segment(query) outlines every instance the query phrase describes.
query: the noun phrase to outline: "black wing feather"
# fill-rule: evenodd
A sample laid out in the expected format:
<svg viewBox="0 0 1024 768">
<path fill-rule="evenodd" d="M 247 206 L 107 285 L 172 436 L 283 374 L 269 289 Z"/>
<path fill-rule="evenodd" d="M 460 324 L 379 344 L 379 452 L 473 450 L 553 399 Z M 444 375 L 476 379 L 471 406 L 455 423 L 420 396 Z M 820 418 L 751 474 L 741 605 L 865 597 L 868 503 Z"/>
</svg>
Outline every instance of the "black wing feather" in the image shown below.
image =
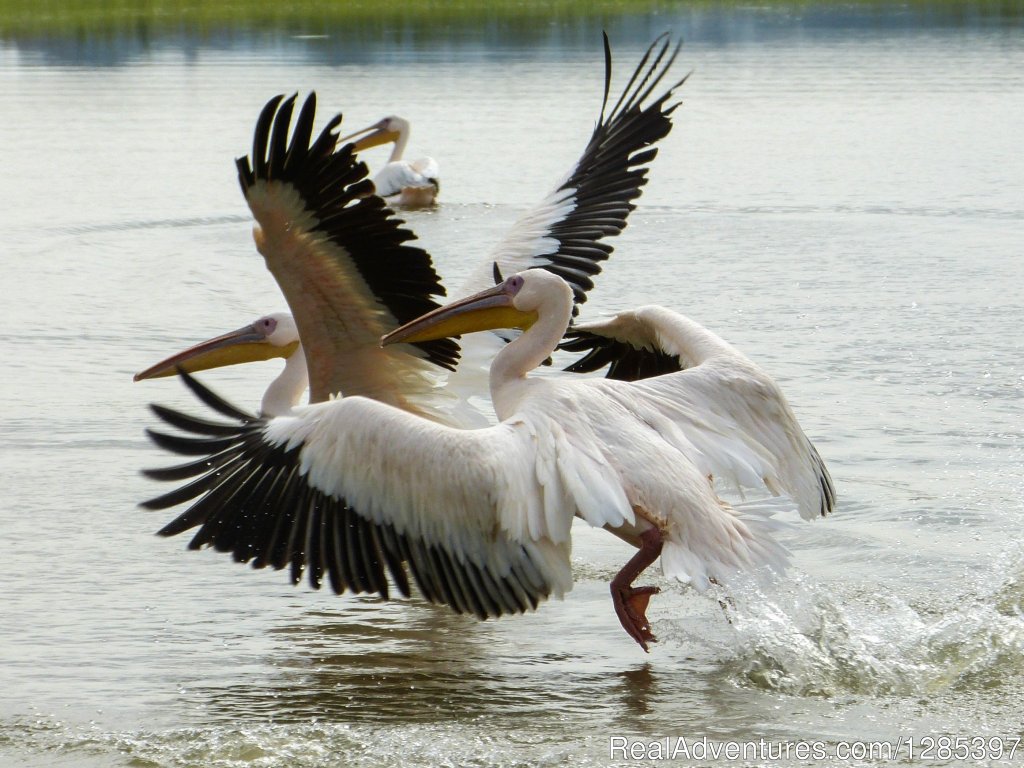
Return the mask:
<svg viewBox="0 0 1024 768">
<path fill-rule="evenodd" d="M 684 368 L 679 358 L 661 351 L 638 348 L 624 342 L 590 332 L 570 329 L 559 346 L 560 350 L 585 354 L 563 370 L 575 373 L 591 373 L 609 366 L 605 377 L 625 381 L 633 381 L 680 371 Z"/>
<path fill-rule="evenodd" d="M 671 115 L 679 104 L 668 104 L 675 90 L 685 82 L 685 77 L 666 88 L 660 96 L 645 104 L 675 62 L 681 43 L 670 50 L 671 41 L 667 35 L 660 36 L 646 51 L 612 110 L 606 115 L 611 77 L 611 53 L 608 38 L 604 35 L 605 73 L 604 96 L 598 123 L 577 165 L 559 190 L 571 190 L 575 204 L 571 213 L 551 226 L 548 235 L 558 242 L 557 252 L 543 257 L 551 262 L 542 266 L 570 283 L 577 304 L 585 302 L 593 283 L 584 275 L 597 275 L 601 270 L 601 263 L 609 257 L 614 248 L 598 240 L 621 233 L 647 179 L 647 166 L 658 153 L 653 144 L 665 137 L 672 130 Z M 586 259 L 591 263 L 585 270 L 570 254 Z"/>
<path fill-rule="evenodd" d="M 317 223 L 312 227 L 346 252 L 374 295 L 401 325 L 439 306 L 432 298 L 446 294 L 429 255 L 424 249 L 404 244 L 416 238 L 380 199 L 367 194 L 373 190 L 365 164 L 356 160 L 350 144 L 336 150 L 341 115 L 334 116 L 311 144 L 317 96 L 312 92 L 301 107 L 293 132 L 289 135 L 296 97 L 275 96 L 265 106 L 256 124 L 252 155 L 235 160 L 240 184 L 245 196 L 256 183 L 275 181 L 289 184 L 298 192 Z M 452 370 L 459 357 L 459 346 L 452 338 L 413 344 L 433 363 Z"/>
<path fill-rule="evenodd" d="M 297 584 L 305 573 L 310 584 L 317 589 L 326 581 L 335 592 L 374 593 L 389 599 L 389 579 L 403 596 L 410 596 L 409 571 L 426 600 L 449 605 L 453 610 L 483 619 L 535 608 L 551 589 L 525 549 L 512 559 L 509 573 L 498 574 L 488 565 L 467 561 L 459 553 L 399 532 L 392 524 L 370 521 L 340 498 L 330 496 L 309 485 L 300 469 L 301 445 L 274 444 L 265 437 L 266 419 L 251 417 L 223 401 L 186 372 L 180 372 L 190 389 L 214 410 L 236 414 L 233 422 L 214 422 L 161 407 L 153 410 L 166 422 L 198 437 L 149 432 L 156 443 L 172 453 L 191 455 L 205 449 L 205 458 L 161 470 L 147 470 L 147 476 L 175 481 L 190 480 L 184 486 L 142 504 L 147 509 L 163 509 L 189 500 L 192 504 L 158 532 L 167 537 L 198 528 L 188 547 L 195 549 L 209 545 L 257 568 L 290 569 L 290 580 Z"/>
</svg>

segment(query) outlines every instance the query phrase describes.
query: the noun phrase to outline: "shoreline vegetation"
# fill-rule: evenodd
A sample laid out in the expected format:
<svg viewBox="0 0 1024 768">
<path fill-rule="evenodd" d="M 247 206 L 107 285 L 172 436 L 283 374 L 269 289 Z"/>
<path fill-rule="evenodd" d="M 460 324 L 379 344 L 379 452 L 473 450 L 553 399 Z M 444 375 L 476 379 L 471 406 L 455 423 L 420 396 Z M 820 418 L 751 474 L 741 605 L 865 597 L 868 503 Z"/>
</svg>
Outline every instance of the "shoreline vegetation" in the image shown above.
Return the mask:
<svg viewBox="0 0 1024 768">
<path fill-rule="evenodd" d="M 797 13 L 824 10 L 859 10 L 865 12 L 926 14 L 939 13 L 954 23 L 958 19 L 1024 20 L 1024 4 L 1016 0 L 841 0 L 689 0 L 673 2 L 668 0 L 483 0 L 297 0 L 228 0 L 219 3 L 191 0 L 0 0 L 0 39 L 45 37 L 64 38 L 123 35 L 212 34 L 225 30 L 313 35 L 332 33 L 340 28 L 371 30 L 420 29 L 426 31 L 505 23 L 520 25 L 608 21 L 625 16 L 682 14 L 702 10 L 749 10 L 763 8 Z"/>
</svg>

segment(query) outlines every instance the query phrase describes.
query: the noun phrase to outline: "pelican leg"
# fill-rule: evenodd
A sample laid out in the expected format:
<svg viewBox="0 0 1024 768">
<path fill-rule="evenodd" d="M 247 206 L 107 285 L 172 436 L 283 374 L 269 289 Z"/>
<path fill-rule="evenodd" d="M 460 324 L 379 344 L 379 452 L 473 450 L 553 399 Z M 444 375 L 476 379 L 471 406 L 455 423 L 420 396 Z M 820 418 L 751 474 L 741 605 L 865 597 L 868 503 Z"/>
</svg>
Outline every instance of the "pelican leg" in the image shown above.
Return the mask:
<svg viewBox="0 0 1024 768">
<path fill-rule="evenodd" d="M 625 631 L 642 647 L 645 652 L 649 652 L 648 642 L 656 642 L 645 613 L 651 596 L 660 592 L 660 588 L 651 586 L 633 587 L 632 583 L 641 573 L 659 557 L 663 546 L 662 533 L 658 528 L 652 527 L 640 534 L 640 550 L 630 559 L 610 582 L 610 589 L 616 613 Z"/>
</svg>

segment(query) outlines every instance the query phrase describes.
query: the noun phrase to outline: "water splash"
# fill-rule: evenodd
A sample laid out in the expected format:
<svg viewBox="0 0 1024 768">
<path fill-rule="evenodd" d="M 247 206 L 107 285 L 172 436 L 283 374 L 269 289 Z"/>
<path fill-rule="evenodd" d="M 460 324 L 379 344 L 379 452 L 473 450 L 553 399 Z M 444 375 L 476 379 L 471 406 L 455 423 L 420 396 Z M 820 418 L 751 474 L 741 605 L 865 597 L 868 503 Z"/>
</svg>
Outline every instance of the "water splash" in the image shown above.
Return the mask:
<svg viewBox="0 0 1024 768">
<path fill-rule="evenodd" d="M 992 571 L 998 578 L 949 601 L 947 606 L 912 604 L 898 595 L 842 594 L 798 576 L 785 590 L 769 594 L 755 587 L 736 596 L 732 620 L 739 640 L 735 655 L 727 664 L 728 674 L 740 684 L 793 695 L 830 697 L 838 695 L 901 696 L 927 695 L 949 690 L 967 691 L 997 687 L 1024 674 L 1024 559 L 1019 553 L 998 558 Z"/>
</svg>

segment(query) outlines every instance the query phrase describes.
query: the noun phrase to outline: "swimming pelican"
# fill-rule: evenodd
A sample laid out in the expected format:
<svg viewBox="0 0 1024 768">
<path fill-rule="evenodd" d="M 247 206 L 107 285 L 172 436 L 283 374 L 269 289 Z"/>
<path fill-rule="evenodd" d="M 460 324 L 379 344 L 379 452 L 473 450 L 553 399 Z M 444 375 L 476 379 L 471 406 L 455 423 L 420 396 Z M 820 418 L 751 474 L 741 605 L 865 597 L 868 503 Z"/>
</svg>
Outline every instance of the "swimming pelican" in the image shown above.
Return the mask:
<svg viewBox="0 0 1024 768">
<path fill-rule="evenodd" d="M 407 208 L 420 208 L 434 205 L 440 188 L 440 172 L 438 163 L 434 158 L 425 156 L 411 161 L 402 159 L 411 131 L 410 121 L 392 114 L 361 130 L 341 138 L 340 141 L 347 141 L 366 134 L 355 142 L 356 152 L 387 143 L 393 143 L 393 148 L 387 164 L 373 178 L 377 194 L 385 198 L 389 205 Z"/>
<path fill-rule="evenodd" d="M 256 567 L 291 565 L 293 581 L 308 562 L 310 583 L 319 586 L 325 573 L 335 591 L 389 593 L 385 569 L 402 595 L 410 594 L 407 567 L 425 598 L 482 619 L 524 611 L 571 589 L 570 530 L 574 515 L 605 528 L 639 549 L 610 582 L 614 610 L 625 631 L 646 651 L 655 639 L 645 609 L 658 588 L 632 584 L 660 556 L 663 573 L 703 590 L 712 581 L 725 583 L 736 570 L 785 565 L 787 552 L 772 537 L 772 520 L 740 512 L 715 494 L 712 476 L 792 501 L 806 519 L 831 512 L 835 497 L 828 471 L 772 379 L 739 351 L 695 322 L 661 307 L 647 306 L 583 328 L 585 332 L 679 358 L 685 369 L 635 382 L 564 375 L 556 378 L 530 375 L 557 347 L 573 314 L 572 290 L 559 276 L 535 268 L 508 277 L 498 285 L 434 311 L 385 335 L 382 345 L 425 341 L 499 327 L 523 330 L 494 359 L 490 373 L 491 394 L 500 423 L 479 429 L 455 429 L 365 397 L 344 397 L 299 408 L 290 417 L 254 417 L 232 407 L 183 373 L 196 395 L 235 423 L 211 422 L 154 405 L 158 417 L 197 436 L 188 437 L 149 431 L 155 442 L 173 452 L 200 457 L 196 462 L 146 473 L 163 480 L 197 479 L 143 505 L 156 510 L 199 499 L 159 532 L 167 536 L 200 527 L 189 547 L 212 546 Z"/>
<path fill-rule="evenodd" d="M 136 380 L 172 375 L 179 365 L 189 371 L 291 354 L 282 379 L 273 382 L 261 409 L 265 415 L 281 415 L 300 402 L 303 388 L 296 385 L 303 366 L 311 375 L 310 402 L 321 401 L 336 393 L 367 395 L 460 426 L 485 424 L 493 415 L 486 401 L 487 369 L 503 341 L 489 334 L 463 340 L 462 361 L 442 389 L 438 387 L 438 367 L 454 369 L 460 349 L 449 339 L 381 351 L 378 337 L 436 306 L 433 297 L 444 293 L 428 253 L 407 243 L 415 237 L 378 201 L 366 198 L 365 165 L 356 161 L 353 144 L 335 152 L 338 116 L 312 141 L 315 96 L 311 95 L 302 108 L 293 136 L 287 136 L 295 99 L 269 101 L 258 121 L 252 156 L 238 161 L 242 189 L 257 222 L 256 241 L 295 315 L 289 326 L 297 328 L 306 345 L 296 348 L 291 337 L 276 344 L 268 338 L 261 344 L 248 326 L 235 335 L 219 336 L 165 360 L 136 375 Z M 612 109 L 607 111 L 611 80 L 611 52 L 606 36 L 604 96 L 597 124 L 579 160 L 557 187 L 519 220 L 463 284 L 460 294 L 479 290 L 491 283 L 494 264 L 507 273 L 539 265 L 570 281 L 576 302 L 583 303 L 612 247 L 604 240 L 621 232 L 646 181 L 647 167 L 657 154 L 654 144 L 669 133 L 675 104 L 667 103 L 684 79 L 652 97 L 679 53 L 664 35 L 649 46 Z M 228 349 L 234 337 L 242 348 Z M 306 364 L 291 363 L 304 355 Z"/>
</svg>

